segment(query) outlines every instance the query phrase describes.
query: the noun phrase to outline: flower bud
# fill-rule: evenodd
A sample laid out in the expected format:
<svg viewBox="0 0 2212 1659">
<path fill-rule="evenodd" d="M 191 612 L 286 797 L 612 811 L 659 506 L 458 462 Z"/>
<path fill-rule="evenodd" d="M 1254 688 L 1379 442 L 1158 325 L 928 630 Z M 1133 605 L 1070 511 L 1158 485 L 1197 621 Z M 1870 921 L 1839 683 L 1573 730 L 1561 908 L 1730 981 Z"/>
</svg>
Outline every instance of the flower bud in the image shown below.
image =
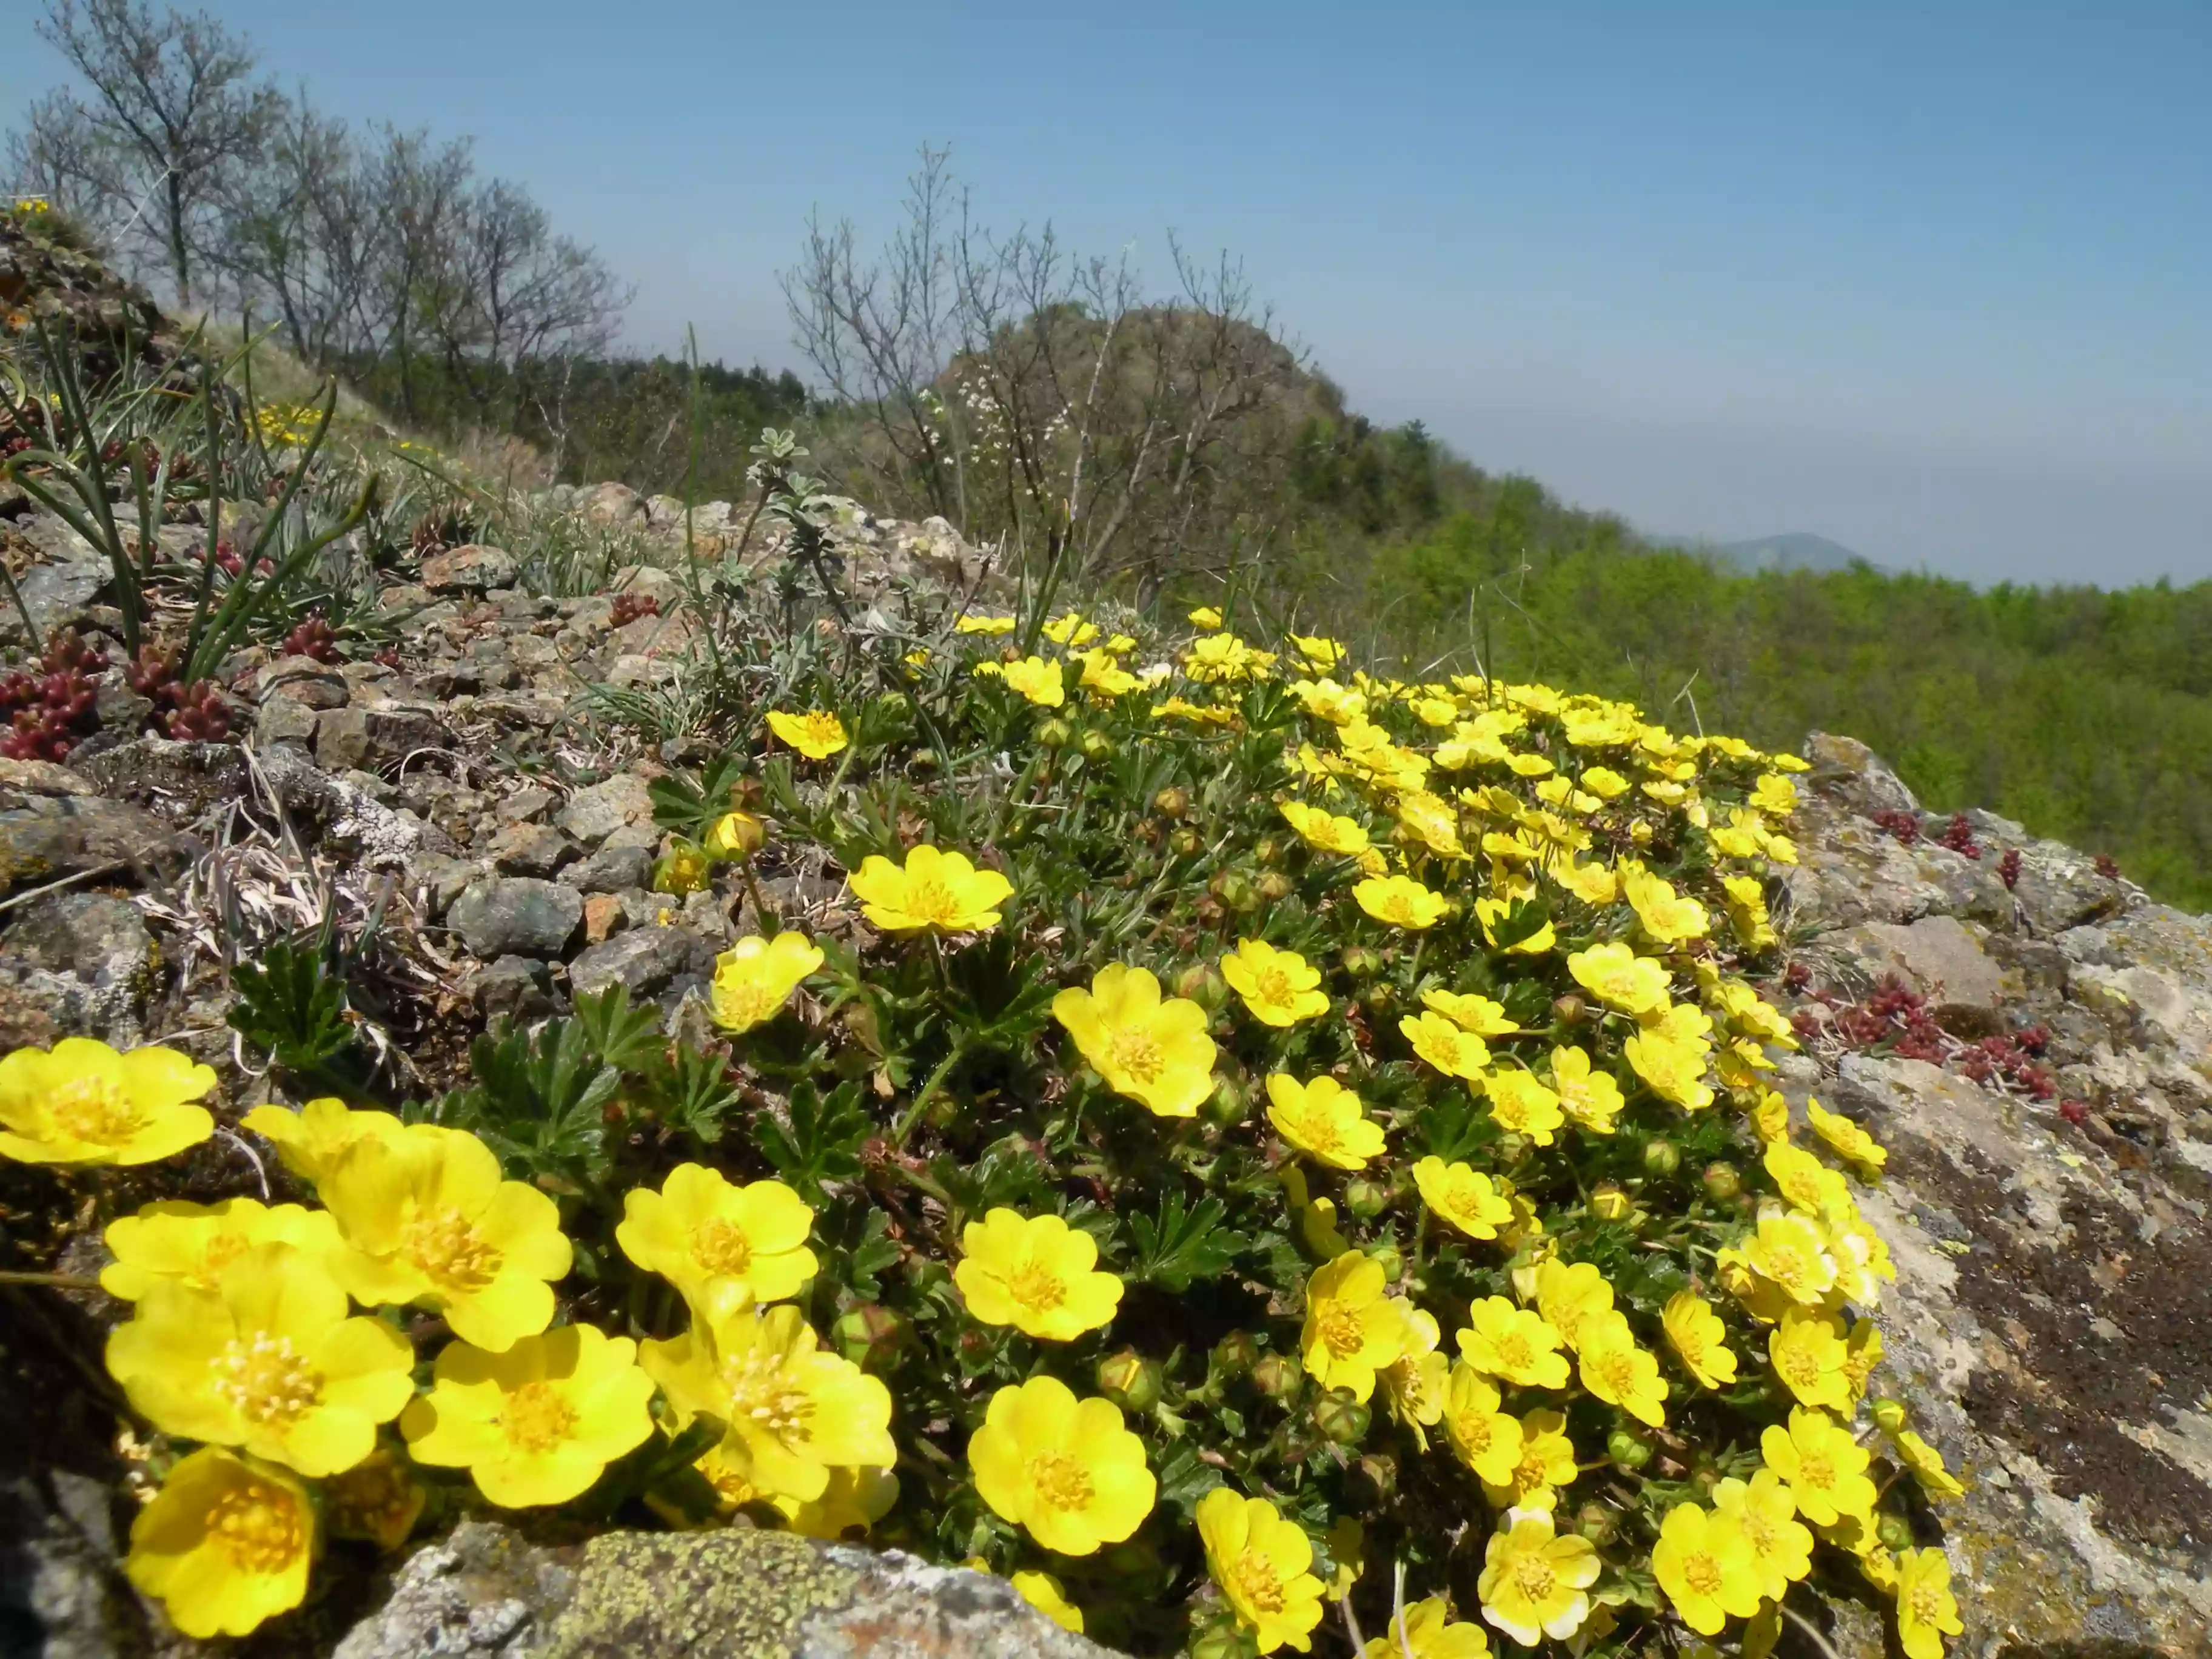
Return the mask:
<svg viewBox="0 0 2212 1659">
<path fill-rule="evenodd" d="M 852 1308 L 839 1318 L 833 1328 L 833 1346 L 844 1358 L 865 1370 L 882 1374 L 893 1369 L 913 1336 L 911 1324 L 902 1315 L 879 1304 L 862 1304 Z"/>
<path fill-rule="evenodd" d="M 1575 1532 L 1595 1546 L 1602 1547 L 1612 1540 L 1617 1532 L 1618 1519 L 1614 1512 L 1601 1503 L 1593 1500 L 1583 1504 L 1574 1516 L 1573 1528 Z"/>
<path fill-rule="evenodd" d="M 1259 893 L 1250 878 L 1239 871 L 1225 870 L 1217 873 L 1209 884 L 1209 891 L 1231 910 L 1238 914 L 1247 914 L 1258 907 Z"/>
<path fill-rule="evenodd" d="M 1177 978 L 1175 984 L 1175 994 L 1197 1003 L 1210 1013 L 1218 1012 L 1226 1001 L 1227 987 L 1218 970 L 1212 964 L 1201 963 L 1188 966 Z"/>
<path fill-rule="evenodd" d="M 1095 763 L 1102 763 L 1114 757 L 1119 749 L 1112 738 L 1104 732 L 1093 728 L 1083 732 L 1079 745 L 1081 752 L 1086 759 Z"/>
<path fill-rule="evenodd" d="M 760 850 L 765 841 L 765 828 L 760 819 L 749 813 L 733 811 L 722 816 L 710 830 L 704 846 L 710 855 L 724 860 L 750 859 Z"/>
<path fill-rule="evenodd" d="M 1560 1025 L 1570 1027 L 1577 1026 L 1586 1022 L 1589 1015 L 1589 1005 L 1577 994 L 1568 994 L 1555 1000 L 1553 1005 L 1553 1019 Z"/>
<path fill-rule="evenodd" d="M 1279 838 L 1269 836 L 1258 841 L 1255 848 L 1255 857 L 1263 866 L 1273 866 L 1282 862 L 1285 851 L 1284 844 Z"/>
<path fill-rule="evenodd" d="M 957 1344 L 963 1361 L 971 1365 L 981 1365 L 988 1361 L 995 1346 L 995 1340 L 990 1333 L 979 1327 L 970 1327 L 962 1332 Z"/>
<path fill-rule="evenodd" d="M 1909 1419 L 1908 1409 L 1904 1402 L 1890 1397 L 1881 1397 L 1873 1401 L 1871 1413 L 1875 1423 L 1887 1433 L 1893 1435 L 1902 1431 Z"/>
<path fill-rule="evenodd" d="M 1607 1438 L 1607 1455 L 1617 1468 L 1628 1471 L 1639 1469 L 1650 1462 L 1654 1449 L 1647 1441 L 1624 1428 L 1614 1430 Z"/>
<path fill-rule="evenodd" d="M 1356 1470 L 1369 1487 L 1380 1498 L 1388 1498 L 1395 1492 L 1398 1477 L 1397 1463 L 1394 1458 L 1386 1454 L 1369 1453 L 1360 1457 Z"/>
<path fill-rule="evenodd" d="M 1681 1159 L 1680 1149 L 1672 1141 L 1656 1137 L 1645 1144 L 1643 1154 L 1644 1168 L 1651 1175 L 1662 1177 L 1672 1176 L 1680 1169 Z"/>
<path fill-rule="evenodd" d="M 1353 945 L 1343 951 L 1340 959 L 1344 970 L 1354 978 L 1368 978 L 1382 970 L 1382 960 L 1377 952 L 1364 945 Z"/>
<path fill-rule="evenodd" d="M 1173 820 L 1180 820 L 1188 813 L 1190 805 L 1188 792 L 1178 786 L 1170 786 L 1158 791 L 1153 798 L 1152 805 L 1155 811 L 1162 816 Z"/>
<path fill-rule="evenodd" d="M 1500 1161 L 1509 1165 L 1519 1164 L 1531 1151 L 1533 1143 L 1525 1136 L 1516 1131 L 1509 1131 L 1500 1135 L 1498 1144 L 1498 1156 Z"/>
<path fill-rule="evenodd" d="M 1203 1105 L 1207 1121 L 1220 1127 L 1231 1127 L 1243 1121 L 1248 1115 L 1249 1105 L 1243 1087 L 1234 1079 L 1224 1075 L 1217 1079 L 1214 1089 Z"/>
<path fill-rule="evenodd" d="M 1265 1396 L 1279 1401 L 1286 1401 L 1295 1396 L 1304 1382 L 1303 1366 L 1297 1354 L 1289 1352 L 1271 1352 L 1263 1357 L 1254 1367 L 1252 1374 L 1255 1388 Z"/>
<path fill-rule="evenodd" d="M 1879 1516 L 1876 1525 L 1876 1534 L 1882 1545 L 1893 1552 L 1901 1552 L 1913 1547 L 1915 1541 L 1911 1523 L 1904 1516 L 1882 1511 Z"/>
<path fill-rule="evenodd" d="M 1036 740 L 1040 746 L 1048 750 L 1057 750 L 1063 747 L 1073 739 L 1073 732 L 1066 721 L 1055 717 L 1042 721 L 1036 731 Z"/>
<path fill-rule="evenodd" d="M 1633 1208 L 1633 1201 L 1628 1194 L 1614 1182 L 1602 1181 L 1590 1190 L 1589 1208 L 1601 1220 L 1617 1223 L 1626 1218 Z"/>
<path fill-rule="evenodd" d="M 1224 1376 L 1237 1378 L 1247 1375 L 1257 1361 L 1261 1352 L 1255 1338 L 1247 1332 L 1233 1331 L 1219 1340 L 1213 1351 L 1214 1368 Z"/>
<path fill-rule="evenodd" d="M 887 714 L 896 717 L 909 713 L 913 706 L 910 699 L 902 692 L 893 690 L 884 694 L 877 699 L 878 706 Z"/>
<path fill-rule="evenodd" d="M 1396 1284 L 1403 1276 L 1405 1266 L 1402 1254 L 1395 1245 L 1386 1241 L 1367 1246 L 1364 1253 L 1382 1268 L 1387 1283 Z"/>
<path fill-rule="evenodd" d="M 924 747 L 915 750 L 909 758 L 909 764 L 915 770 L 926 772 L 936 770 L 940 763 L 937 752 L 933 748 Z"/>
<path fill-rule="evenodd" d="M 1371 1218 L 1380 1214 L 1389 1203 L 1389 1190 L 1383 1184 L 1365 1176 L 1355 1176 L 1346 1183 L 1345 1197 L 1346 1206 L 1353 1215 L 1364 1218 Z"/>
<path fill-rule="evenodd" d="M 1293 884 L 1285 874 L 1277 870 L 1267 870 L 1262 872 L 1255 885 L 1261 901 L 1269 903 L 1276 903 L 1289 896 L 1293 890 Z"/>
<path fill-rule="evenodd" d="M 1189 826 L 1183 826 L 1176 830 L 1169 838 L 1170 850 L 1179 856 L 1192 856 L 1201 851 L 1205 844 L 1203 837 L 1197 830 Z"/>
<path fill-rule="evenodd" d="M 1369 1407 L 1341 1390 L 1332 1390 L 1322 1395 L 1312 1407 L 1311 1419 L 1316 1430 L 1332 1443 L 1346 1446 L 1357 1444 L 1366 1434 L 1371 1419 Z"/>
<path fill-rule="evenodd" d="M 1095 1376 L 1099 1392 L 1119 1407 L 1132 1413 L 1148 1413 L 1161 1397 L 1163 1379 L 1160 1364 L 1129 1348 L 1101 1359 Z"/>
<path fill-rule="evenodd" d="M 1717 1161 L 1707 1165 L 1702 1173 L 1701 1180 L 1706 1194 L 1717 1202 L 1729 1202 L 1742 1192 L 1741 1176 L 1734 1165 L 1724 1161 Z"/>
<path fill-rule="evenodd" d="M 709 860 L 704 850 L 695 843 L 681 837 L 671 837 L 666 849 L 653 866 L 653 890 L 676 897 L 706 890 L 709 882 Z"/>
<path fill-rule="evenodd" d="M 1362 1006 L 1371 1015 L 1378 1018 L 1387 1016 L 1395 1005 L 1395 999 L 1392 988 L 1387 984 L 1376 983 L 1370 987 L 1359 999 Z"/>
</svg>

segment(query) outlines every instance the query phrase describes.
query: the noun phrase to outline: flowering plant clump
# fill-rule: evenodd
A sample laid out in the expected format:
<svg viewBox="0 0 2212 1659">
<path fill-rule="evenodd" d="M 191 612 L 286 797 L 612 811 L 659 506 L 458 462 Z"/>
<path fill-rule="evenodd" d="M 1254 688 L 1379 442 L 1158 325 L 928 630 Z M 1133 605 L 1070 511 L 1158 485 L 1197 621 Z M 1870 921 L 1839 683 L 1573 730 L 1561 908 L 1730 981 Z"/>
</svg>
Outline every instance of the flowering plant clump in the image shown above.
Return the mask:
<svg viewBox="0 0 2212 1659">
<path fill-rule="evenodd" d="M 112 1231 L 118 1291 L 137 1297 L 110 1364 L 177 1462 L 135 1539 L 131 1572 L 191 1632 L 242 1629 L 300 1601 L 319 1525 L 386 1544 L 460 1505 L 552 1506 L 620 1525 L 758 1524 L 874 1540 L 1006 1573 L 1055 1620 L 1132 1652 L 1237 1655 L 1333 1647 L 1465 1659 L 1510 1644 L 1577 1655 L 1768 1650 L 1809 1586 L 1889 1598 L 1905 1651 L 1932 1659 L 1960 1622 L 1928 1504 L 1960 1487 L 1894 1401 L 1868 1404 L 1881 1348 L 1871 1316 L 1893 1270 L 1856 1195 L 1887 1158 L 1862 1126 L 1815 1105 L 1796 1114 L 1765 1081 L 1792 1029 L 1750 982 L 1778 969 L 1765 872 L 1793 858 L 1794 760 L 1662 729 L 1627 705 L 1471 676 L 1418 684 L 1366 674 L 1319 635 L 1254 645 L 1211 608 L 1143 674 L 1118 666 L 1139 641 L 1080 614 L 948 622 L 923 652 L 884 641 L 878 690 L 820 665 L 702 782 L 656 781 L 655 798 L 707 867 L 793 849 L 844 876 L 836 900 L 780 917 L 754 892 L 761 931 L 725 955 L 707 1000 L 713 1046 L 674 1044 L 617 990 L 477 1049 L 474 1087 L 388 1115 L 321 1100 L 249 1115 L 313 1204 L 155 1206 Z M 1 1148 L 19 1158 L 160 1157 L 209 1132 L 189 1068 L 59 1047 L 0 1063 Z"/>
</svg>

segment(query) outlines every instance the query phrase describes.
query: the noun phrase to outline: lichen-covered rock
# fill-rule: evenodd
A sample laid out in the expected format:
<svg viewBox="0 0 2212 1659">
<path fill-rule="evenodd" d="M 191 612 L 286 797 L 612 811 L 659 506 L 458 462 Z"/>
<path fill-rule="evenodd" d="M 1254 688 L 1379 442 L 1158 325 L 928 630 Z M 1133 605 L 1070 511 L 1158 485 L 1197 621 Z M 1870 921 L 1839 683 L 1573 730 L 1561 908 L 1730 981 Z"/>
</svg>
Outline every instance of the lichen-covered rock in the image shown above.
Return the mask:
<svg viewBox="0 0 2212 1659">
<path fill-rule="evenodd" d="M 1107 1650 L 1063 1630 L 1028 1607 L 1009 1583 L 981 1573 L 927 1566 L 909 1558 L 745 1528 L 680 1534 L 609 1533 L 580 1546 L 542 1547 L 496 1523 L 471 1522 L 407 1561 L 384 1605 L 338 1643 L 334 1659 L 1091 1659 Z"/>
</svg>

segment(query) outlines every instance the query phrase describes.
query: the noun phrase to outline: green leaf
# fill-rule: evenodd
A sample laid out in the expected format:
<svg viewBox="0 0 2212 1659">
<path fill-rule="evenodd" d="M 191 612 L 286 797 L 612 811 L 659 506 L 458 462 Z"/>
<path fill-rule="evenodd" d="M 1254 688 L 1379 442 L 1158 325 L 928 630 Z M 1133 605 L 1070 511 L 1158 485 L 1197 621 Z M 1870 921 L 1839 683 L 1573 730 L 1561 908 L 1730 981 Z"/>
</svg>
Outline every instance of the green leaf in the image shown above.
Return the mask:
<svg viewBox="0 0 2212 1659">
<path fill-rule="evenodd" d="M 860 1085 L 848 1080 L 823 1098 L 811 1082 L 801 1082 L 793 1091 L 788 1104 L 789 1128 L 769 1113 L 762 1112 L 754 1123 L 759 1148 L 786 1181 L 811 1200 L 823 1201 L 824 1182 L 855 1179 L 862 1169 L 858 1150 L 872 1129 L 872 1121 L 860 1105 Z"/>
<path fill-rule="evenodd" d="M 280 941 L 265 948 L 258 963 L 240 963 L 232 974 L 239 1000 L 226 1017 L 228 1024 L 283 1066 L 313 1073 L 353 1046 L 352 1031 L 343 1018 L 346 996 L 342 984 L 326 971 L 320 953 Z"/>
<path fill-rule="evenodd" d="M 605 1107 L 620 1088 L 620 1073 L 602 1063 L 583 1024 L 574 1019 L 550 1020 L 534 1035 L 518 1031 L 503 1039 L 480 1036 L 470 1050 L 475 1085 L 448 1101 L 447 1119 L 477 1132 L 507 1160 L 531 1173 L 596 1178 L 601 1172 Z"/>
<path fill-rule="evenodd" d="M 575 1000 L 574 1019 L 591 1048 L 603 1063 L 626 1073 L 641 1073 L 665 1057 L 666 1044 L 660 1032 L 659 1011 L 650 1006 L 632 1009 L 627 988 L 617 982 L 599 994 L 580 995 Z"/>
<path fill-rule="evenodd" d="M 721 1053 L 684 1044 L 676 1048 L 672 1060 L 660 1057 L 647 1073 L 649 1097 L 665 1126 L 710 1146 L 721 1139 L 724 1116 L 738 1103 L 738 1091 L 730 1079 L 726 1057 Z"/>
<path fill-rule="evenodd" d="M 1227 1212 L 1220 1200 L 1208 1195 L 1188 1208 L 1180 1192 L 1170 1192 L 1163 1200 L 1156 1218 L 1139 1213 L 1128 1217 L 1128 1226 L 1137 1250 L 1137 1278 L 1176 1293 L 1187 1291 L 1194 1281 L 1219 1278 L 1249 1242 L 1243 1236 L 1219 1225 Z"/>
</svg>

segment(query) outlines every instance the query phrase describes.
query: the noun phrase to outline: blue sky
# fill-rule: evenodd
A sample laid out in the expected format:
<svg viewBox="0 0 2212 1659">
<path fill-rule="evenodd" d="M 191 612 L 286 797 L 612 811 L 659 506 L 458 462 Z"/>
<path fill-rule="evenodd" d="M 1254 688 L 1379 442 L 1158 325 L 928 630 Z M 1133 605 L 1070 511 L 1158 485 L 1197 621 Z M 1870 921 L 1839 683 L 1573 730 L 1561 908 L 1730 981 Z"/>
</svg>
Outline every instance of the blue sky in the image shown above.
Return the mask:
<svg viewBox="0 0 2212 1659">
<path fill-rule="evenodd" d="M 809 210 L 885 228 L 919 143 L 947 143 L 990 222 L 1052 220 L 1079 246 L 1134 251 L 1164 278 L 1166 235 L 1242 254 L 1257 291 L 1362 409 L 1385 421 L 1419 417 L 1481 465 L 1534 473 L 1567 498 L 1659 531 L 1729 538 L 1814 530 L 1884 562 L 1995 580 L 2212 577 L 2212 8 L 2203 4 L 1638 5 L 876 5 L 380 0 L 374 5 L 210 0 L 217 15 L 260 43 L 269 68 L 341 113 L 474 135 L 488 167 L 518 177 L 636 286 L 633 343 L 665 348 L 694 323 L 709 355 L 796 367 L 774 273 L 794 257 Z M 55 74 L 28 26 L 33 0 L 0 4 L 0 125 Z"/>
</svg>

